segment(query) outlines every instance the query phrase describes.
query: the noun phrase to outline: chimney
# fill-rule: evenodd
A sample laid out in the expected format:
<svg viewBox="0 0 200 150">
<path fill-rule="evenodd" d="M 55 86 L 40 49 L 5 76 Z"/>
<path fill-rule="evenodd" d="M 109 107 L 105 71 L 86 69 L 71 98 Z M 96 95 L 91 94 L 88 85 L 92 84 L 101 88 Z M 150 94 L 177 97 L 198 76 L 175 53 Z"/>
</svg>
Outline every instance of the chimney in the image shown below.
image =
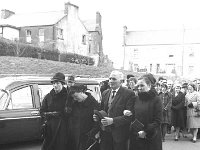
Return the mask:
<svg viewBox="0 0 200 150">
<path fill-rule="evenodd" d="M 98 12 L 96 12 L 96 25 L 98 25 L 101 29 L 101 14 Z"/>
<path fill-rule="evenodd" d="M 68 15 L 70 18 L 70 16 L 74 17 L 78 17 L 78 13 L 79 7 L 75 5 L 70 3 L 71 2 L 67 2 L 66 4 L 65 2 L 65 8 L 64 13 Z"/>
<path fill-rule="evenodd" d="M 1 17 L 2 19 L 6 19 L 15 14 L 15 13 L 9 10 L 3 9 L 1 11 Z"/>
</svg>

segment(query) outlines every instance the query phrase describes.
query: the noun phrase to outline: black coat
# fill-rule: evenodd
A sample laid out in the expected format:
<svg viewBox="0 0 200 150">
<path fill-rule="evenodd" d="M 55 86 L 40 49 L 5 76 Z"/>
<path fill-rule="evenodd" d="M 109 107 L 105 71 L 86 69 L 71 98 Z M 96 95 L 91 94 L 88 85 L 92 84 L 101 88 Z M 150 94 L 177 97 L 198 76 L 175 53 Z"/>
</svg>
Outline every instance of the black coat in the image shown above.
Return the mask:
<svg viewBox="0 0 200 150">
<path fill-rule="evenodd" d="M 162 119 L 162 104 L 159 96 L 157 96 L 156 92 L 151 90 L 145 95 L 141 96 L 139 95 L 135 103 L 135 118 L 139 120 L 144 126 L 144 129 L 143 129 L 147 134 L 147 138 L 145 139 L 138 138 L 137 133 L 136 135 L 133 129 L 131 131 L 130 144 L 130 149 L 128 150 L 162 150 L 161 131 L 160 127 Z"/>
<path fill-rule="evenodd" d="M 114 144 L 120 143 L 120 145 L 124 145 L 125 142 L 126 144 L 129 137 L 129 128 L 132 117 L 130 116 L 124 116 L 123 113 L 124 110 L 131 110 L 133 113 L 135 99 L 136 97 L 134 92 L 133 91 L 123 87 L 120 87 L 115 96 L 110 108 L 108 108 L 108 104 L 110 95 L 111 93 L 111 89 L 109 89 L 103 92 L 102 97 L 101 105 L 101 109 L 105 111 L 109 114 L 109 117 L 113 118 L 113 124 L 109 126 L 111 130 L 110 133 L 112 137 L 112 140 L 108 141 L 107 137 L 108 137 L 106 133 L 102 133 L 105 131 L 102 131 L 101 149 L 106 150 L 110 150 L 109 146 L 110 147 L 111 147 L 115 146 L 112 144 L 116 143 Z"/>
<path fill-rule="evenodd" d="M 59 113 L 59 115 L 55 116 L 50 115 L 46 116 L 47 122 L 47 129 L 46 136 L 43 143 L 42 148 L 42 150 L 67 150 L 67 126 L 67 119 L 65 116 L 64 111 L 65 105 L 68 95 L 67 89 L 63 87 L 63 89 L 57 95 L 54 90 L 53 88 L 45 97 L 42 103 L 41 109 L 40 112 L 42 116 L 46 112 L 53 112 L 55 111 Z"/>
<path fill-rule="evenodd" d="M 172 96 L 172 104 L 171 108 L 172 112 L 172 124 L 175 128 L 176 127 L 184 128 L 185 123 L 184 118 L 185 120 L 184 114 L 185 116 L 184 109 L 185 99 L 185 95 L 181 92 L 180 91 L 176 97 L 174 92 Z"/>
<path fill-rule="evenodd" d="M 172 98 L 171 93 L 168 92 L 164 93 L 160 92 L 162 93 L 159 93 L 159 96 L 161 99 L 163 110 L 163 118 L 162 123 L 171 124 L 171 112 Z"/>
<path fill-rule="evenodd" d="M 95 99 L 90 93 L 86 93 L 88 97 L 82 102 L 74 102 L 72 105 L 72 111 L 69 118 L 69 137 L 68 148 L 71 150 L 86 150 L 93 141 L 92 139 L 99 130 L 99 127 L 96 121 L 95 123 L 93 120 L 94 109 L 98 110 L 99 109 L 99 105 L 97 101 Z"/>
</svg>

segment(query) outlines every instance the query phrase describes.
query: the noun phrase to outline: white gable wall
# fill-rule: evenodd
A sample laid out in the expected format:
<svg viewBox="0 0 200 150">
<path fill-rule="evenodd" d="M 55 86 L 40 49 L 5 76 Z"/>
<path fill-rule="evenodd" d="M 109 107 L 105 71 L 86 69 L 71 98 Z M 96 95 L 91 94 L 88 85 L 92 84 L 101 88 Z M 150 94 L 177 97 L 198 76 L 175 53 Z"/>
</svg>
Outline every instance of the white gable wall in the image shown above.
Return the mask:
<svg viewBox="0 0 200 150">
<path fill-rule="evenodd" d="M 20 30 L 9 27 L 3 27 L 3 37 L 7 39 L 12 40 L 19 39 L 19 31 Z"/>
</svg>

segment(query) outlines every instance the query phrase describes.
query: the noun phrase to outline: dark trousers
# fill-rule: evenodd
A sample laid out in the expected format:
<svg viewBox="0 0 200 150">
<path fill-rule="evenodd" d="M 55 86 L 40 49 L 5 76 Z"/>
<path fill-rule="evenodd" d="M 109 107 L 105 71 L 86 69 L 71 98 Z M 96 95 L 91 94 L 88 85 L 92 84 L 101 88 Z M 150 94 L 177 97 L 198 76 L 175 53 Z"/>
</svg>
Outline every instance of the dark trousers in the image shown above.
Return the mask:
<svg viewBox="0 0 200 150">
<path fill-rule="evenodd" d="M 162 123 L 161 126 L 162 136 L 162 140 L 165 140 L 165 136 L 167 132 L 167 130 L 168 124 L 166 123 Z"/>
<path fill-rule="evenodd" d="M 120 142 L 116 142 L 114 141 L 111 133 L 110 132 L 106 132 L 104 130 L 101 134 L 100 150 L 127 150 L 127 145 L 128 139 L 125 141 Z"/>
</svg>

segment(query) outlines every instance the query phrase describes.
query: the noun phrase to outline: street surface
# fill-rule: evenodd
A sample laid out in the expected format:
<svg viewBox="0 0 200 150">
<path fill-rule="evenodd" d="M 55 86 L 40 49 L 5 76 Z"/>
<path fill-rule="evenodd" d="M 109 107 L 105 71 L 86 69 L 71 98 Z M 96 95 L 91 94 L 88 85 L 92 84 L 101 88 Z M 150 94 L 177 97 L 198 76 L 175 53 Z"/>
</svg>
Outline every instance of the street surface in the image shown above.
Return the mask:
<svg viewBox="0 0 200 150">
<path fill-rule="evenodd" d="M 193 143 L 189 140 L 191 139 L 191 135 L 187 135 L 189 136 L 186 138 L 181 137 L 179 140 L 180 141 L 174 141 L 173 134 L 169 134 L 166 136 L 166 140 L 167 141 L 163 142 L 163 150 L 199 150 L 200 148 L 200 139 L 198 139 L 196 143 Z M 0 146 L 0 150 L 40 150 L 41 148 L 41 143 L 40 141 L 37 141 L 33 142 L 28 142 L 16 144 L 1 145 Z"/>
<path fill-rule="evenodd" d="M 185 138 L 181 136 L 179 140 L 180 141 L 174 141 L 174 137 L 173 134 L 169 134 L 166 136 L 166 140 L 167 141 L 163 142 L 163 150 L 200 150 L 200 139 L 198 139 L 196 143 L 193 143 L 189 140 L 193 137 L 191 135 L 187 134 L 187 138 Z"/>
</svg>

